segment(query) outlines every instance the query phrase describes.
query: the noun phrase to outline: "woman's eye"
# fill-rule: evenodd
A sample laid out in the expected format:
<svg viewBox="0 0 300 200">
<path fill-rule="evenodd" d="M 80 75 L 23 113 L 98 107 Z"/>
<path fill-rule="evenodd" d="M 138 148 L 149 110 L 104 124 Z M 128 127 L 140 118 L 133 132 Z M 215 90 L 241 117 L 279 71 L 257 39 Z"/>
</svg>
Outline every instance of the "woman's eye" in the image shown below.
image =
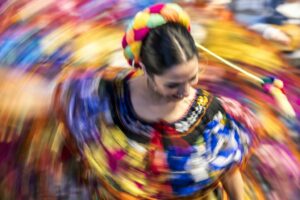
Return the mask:
<svg viewBox="0 0 300 200">
<path fill-rule="evenodd" d="M 197 80 L 197 76 L 193 77 L 192 80 L 191 78 L 189 82 L 191 83 L 195 83 Z"/>
<path fill-rule="evenodd" d="M 193 77 L 190 81 L 195 81 L 197 79 L 197 75 Z"/>
<path fill-rule="evenodd" d="M 191 79 L 190 82 L 192 82 L 196 80 L 196 77 L 195 77 Z"/>
<path fill-rule="evenodd" d="M 166 86 L 170 89 L 174 89 L 180 86 L 177 84 L 170 84 Z"/>
</svg>

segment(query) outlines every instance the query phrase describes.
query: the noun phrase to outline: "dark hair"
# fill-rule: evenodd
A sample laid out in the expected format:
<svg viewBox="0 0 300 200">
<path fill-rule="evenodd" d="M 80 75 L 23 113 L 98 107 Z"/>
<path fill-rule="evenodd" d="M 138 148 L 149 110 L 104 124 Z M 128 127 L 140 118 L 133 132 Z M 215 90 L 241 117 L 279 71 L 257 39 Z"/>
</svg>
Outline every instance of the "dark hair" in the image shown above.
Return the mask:
<svg viewBox="0 0 300 200">
<path fill-rule="evenodd" d="M 175 65 L 188 61 L 195 56 L 199 58 L 196 46 L 194 41 L 191 35 L 187 29 L 183 25 L 176 23 L 167 23 L 151 30 L 148 35 L 143 41 L 141 49 L 141 56 L 140 54 L 141 61 L 145 66 L 147 73 L 152 74 L 160 75 L 164 73 L 168 69 Z"/>
</svg>

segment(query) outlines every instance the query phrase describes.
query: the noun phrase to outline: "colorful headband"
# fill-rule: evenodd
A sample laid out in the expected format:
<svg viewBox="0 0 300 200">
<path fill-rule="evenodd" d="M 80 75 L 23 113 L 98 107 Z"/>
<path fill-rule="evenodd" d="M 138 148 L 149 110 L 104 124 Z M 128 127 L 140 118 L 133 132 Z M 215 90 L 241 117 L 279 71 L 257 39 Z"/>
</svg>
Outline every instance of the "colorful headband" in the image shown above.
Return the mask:
<svg viewBox="0 0 300 200">
<path fill-rule="evenodd" d="M 124 50 L 124 54 L 130 65 L 132 65 L 135 67 L 140 67 L 139 63 L 140 55 L 140 51 L 143 39 L 145 38 L 151 29 L 158 27 L 168 22 L 173 22 L 181 24 L 187 28 L 190 32 L 190 21 L 189 17 L 185 11 L 178 5 L 174 3 L 168 3 L 166 4 L 156 4 L 141 11 L 136 14 L 133 20 L 127 29 L 122 41 L 122 46 Z"/>
</svg>

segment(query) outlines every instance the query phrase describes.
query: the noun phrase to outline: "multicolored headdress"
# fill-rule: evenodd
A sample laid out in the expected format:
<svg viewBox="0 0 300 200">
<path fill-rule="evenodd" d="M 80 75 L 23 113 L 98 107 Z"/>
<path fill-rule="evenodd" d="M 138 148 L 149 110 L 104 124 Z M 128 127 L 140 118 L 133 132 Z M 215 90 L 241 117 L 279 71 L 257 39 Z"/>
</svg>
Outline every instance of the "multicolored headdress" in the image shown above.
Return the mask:
<svg viewBox="0 0 300 200">
<path fill-rule="evenodd" d="M 189 32 L 190 30 L 190 20 L 188 15 L 179 5 L 172 3 L 168 3 L 166 4 L 156 4 L 145 9 L 137 13 L 132 22 L 129 26 L 124 36 L 122 41 L 122 45 L 124 50 L 124 54 L 130 65 L 138 68 L 141 67 L 139 62 L 140 60 L 140 52 L 143 40 L 148 34 L 151 29 L 158 27 L 169 22 L 173 22 L 181 24 L 186 27 Z M 296 115 L 294 110 L 287 98 L 283 92 L 283 85 L 282 81 L 276 79 L 272 79 L 272 81 L 267 81 L 253 74 L 248 72 L 237 65 L 226 60 L 221 57 L 200 44 L 196 43 L 196 47 L 204 51 L 214 57 L 228 66 L 244 74 L 256 82 L 262 84 L 265 89 L 274 97 L 277 103 L 281 109 L 287 116 L 291 117 L 295 117 Z"/>
<path fill-rule="evenodd" d="M 143 39 L 146 37 L 151 29 L 158 27 L 168 22 L 173 22 L 181 24 L 187 28 L 190 32 L 190 20 L 188 14 L 178 5 L 174 3 L 169 3 L 165 4 L 156 4 L 141 11 L 137 13 L 131 23 L 127 29 L 122 41 L 122 45 L 124 50 L 124 54 L 130 65 L 132 65 L 135 67 L 140 67 L 139 63 L 140 59 L 140 51 Z"/>
</svg>

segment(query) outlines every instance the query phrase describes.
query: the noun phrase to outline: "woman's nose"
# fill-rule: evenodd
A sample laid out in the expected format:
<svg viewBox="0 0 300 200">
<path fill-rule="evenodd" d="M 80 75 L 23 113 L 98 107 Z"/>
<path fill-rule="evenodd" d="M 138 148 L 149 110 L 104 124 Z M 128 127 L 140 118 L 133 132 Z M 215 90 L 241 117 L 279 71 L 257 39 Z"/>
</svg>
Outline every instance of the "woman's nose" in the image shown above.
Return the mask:
<svg viewBox="0 0 300 200">
<path fill-rule="evenodd" d="M 186 84 L 180 88 L 179 94 L 183 96 L 184 97 L 188 97 L 189 96 L 189 92 L 190 88 L 189 84 Z"/>
</svg>

